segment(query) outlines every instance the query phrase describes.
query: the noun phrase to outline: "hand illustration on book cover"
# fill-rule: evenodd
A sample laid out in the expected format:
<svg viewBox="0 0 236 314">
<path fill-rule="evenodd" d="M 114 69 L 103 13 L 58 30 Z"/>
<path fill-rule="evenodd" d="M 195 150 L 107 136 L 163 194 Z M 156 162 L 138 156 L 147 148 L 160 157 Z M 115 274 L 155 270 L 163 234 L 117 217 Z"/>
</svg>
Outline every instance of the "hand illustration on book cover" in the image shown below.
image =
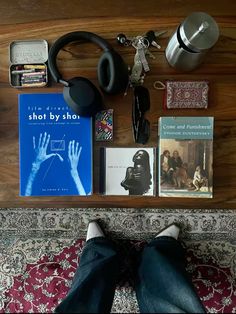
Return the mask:
<svg viewBox="0 0 236 314">
<path fill-rule="evenodd" d="M 53 162 L 53 158 L 58 158 L 62 162 L 64 161 L 63 157 L 58 153 L 53 153 L 47 154 L 47 150 L 50 142 L 50 134 L 44 133 L 45 134 L 40 133 L 38 144 L 36 141 L 35 136 L 33 136 L 33 148 L 35 152 L 35 159 L 32 163 L 32 167 L 27 183 L 25 194 L 26 197 L 32 195 L 32 190 L 33 184 L 36 178 L 36 176 L 41 166 L 44 162 L 50 158 L 52 158 L 51 162 L 48 169 L 49 169 Z M 87 195 L 83 187 L 78 171 L 78 165 L 82 147 L 79 147 L 79 143 L 73 140 L 69 142 L 68 149 L 68 158 L 70 165 L 70 173 L 73 179 L 77 189 L 79 195 Z M 47 174 L 45 172 L 45 177 Z M 59 142 L 63 143 L 62 141 Z"/>
<path fill-rule="evenodd" d="M 25 193 L 26 196 L 30 196 L 32 193 L 32 189 L 33 183 L 42 163 L 48 159 L 52 157 L 54 157 L 58 156 L 61 161 L 63 161 L 62 157 L 58 154 L 56 153 L 52 153 L 47 155 L 47 150 L 50 139 L 50 135 L 45 132 L 43 136 L 41 132 L 39 138 L 38 145 L 36 145 L 35 136 L 33 136 L 33 148 L 35 152 L 35 159 L 32 163 L 32 166 L 30 174 L 28 180 Z"/>
<path fill-rule="evenodd" d="M 68 157 L 70 164 L 71 169 L 70 172 L 72 177 L 74 181 L 79 194 L 80 195 L 86 195 L 86 193 L 82 184 L 78 171 L 78 167 L 79 159 L 81 154 L 82 148 L 83 147 L 79 146 L 79 143 L 74 140 L 69 142 L 68 151 Z"/>
<path fill-rule="evenodd" d="M 121 182 L 121 186 L 124 187 L 125 190 L 129 190 L 129 195 L 142 195 L 148 192 L 152 183 L 151 180 L 151 172 L 150 168 L 149 155 L 147 151 L 143 150 L 138 150 L 133 157 L 132 161 L 133 161 L 134 165 L 132 167 L 128 167 L 126 171 L 126 175 L 124 180 Z"/>
</svg>

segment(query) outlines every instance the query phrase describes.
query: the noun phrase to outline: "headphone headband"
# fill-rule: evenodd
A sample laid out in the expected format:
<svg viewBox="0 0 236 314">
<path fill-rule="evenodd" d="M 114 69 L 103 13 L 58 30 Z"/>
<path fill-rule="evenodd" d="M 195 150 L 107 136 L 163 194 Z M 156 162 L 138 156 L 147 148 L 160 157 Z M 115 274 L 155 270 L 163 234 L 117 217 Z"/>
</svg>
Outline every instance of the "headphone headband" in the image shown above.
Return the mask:
<svg viewBox="0 0 236 314">
<path fill-rule="evenodd" d="M 58 69 L 56 62 L 56 58 L 60 50 L 66 45 L 73 41 L 79 40 L 83 40 L 87 42 L 92 42 L 96 44 L 101 47 L 104 51 L 109 51 L 113 50 L 112 46 L 104 39 L 101 37 L 91 32 L 81 31 L 75 31 L 77 32 L 72 32 L 64 35 L 58 39 L 56 41 L 50 49 L 49 53 L 48 64 L 51 74 L 53 78 L 56 82 L 59 82 L 68 87 L 69 83 L 64 80 Z"/>
</svg>

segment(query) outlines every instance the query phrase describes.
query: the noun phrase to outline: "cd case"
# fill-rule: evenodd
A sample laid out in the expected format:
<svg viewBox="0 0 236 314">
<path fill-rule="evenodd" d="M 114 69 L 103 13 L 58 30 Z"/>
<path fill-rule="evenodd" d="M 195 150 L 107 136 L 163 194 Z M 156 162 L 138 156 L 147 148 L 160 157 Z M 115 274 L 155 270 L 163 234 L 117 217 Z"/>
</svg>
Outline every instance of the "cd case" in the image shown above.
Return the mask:
<svg viewBox="0 0 236 314">
<path fill-rule="evenodd" d="M 156 194 L 156 148 L 150 147 L 141 148 L 139 147 L 102 147 L 100 150 L 100 193 L 107 195 L 118 195 L 155 196 Z"/>
</svg>

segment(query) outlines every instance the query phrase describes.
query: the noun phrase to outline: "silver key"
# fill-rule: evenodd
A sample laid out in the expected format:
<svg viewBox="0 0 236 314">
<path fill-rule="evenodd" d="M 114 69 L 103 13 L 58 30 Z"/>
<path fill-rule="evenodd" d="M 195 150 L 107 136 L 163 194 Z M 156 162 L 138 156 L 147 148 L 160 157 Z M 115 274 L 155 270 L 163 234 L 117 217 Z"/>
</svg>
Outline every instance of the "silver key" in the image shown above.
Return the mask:
<svg viewBox="0 0 236 314">
<path fill-rule="evenodd" d="M 146 55 L 151 58 L 154 59 L 156 59 L 156 57 L 152 54 L 150 50 L 147 49 L 146 51 Z"/>
<path fill-rule="evenodd" d="M 134 38 L 132 45 L 136 50 L 138 54 L 140 60 L 143 66 L 144 71 L 147 72 L 150 70 L 146 57 L 146 52 L 148 48 L 149 44 L 148 40 L 144 37 L 142 36 L 138 36 Z"/>
<path fill-rule="evenodd" d="M 153 46 L 159 49 L 161 49 L 161 47 L 156 41 L 152 41 L 151 44 Z"/>
<path fill-rule="evenodd" d="M 161 36 L 167 32 L 167 30 L 163 30 L 165 31 L 158 31 L 154 32 L 155 37 L 157 38 Z M 162 47 L 154 40 L 151 42 L 151 45 L 159 49 Z"/>
<path fill-rule="evenodd" d="M 150 71 L 150 70 L 145 54 L 146 56 L 146 53 L 145 48 L 141 47 L 143 48 L 138 48 L 137 50 L 138 54 L 143 66 L 144 71 L 146 72 Z"/>
<path fill-rule="evenodd" d="M 157 43 L 156 39 L 168 31 L 164 30 L 166 31 L 155 31 L 151 30 L 149 31 L 145 34 L 145 38 L 149 41 L 150 45 L 151 45 L 159 49 L 162 47 Z"/>
<path fill-rule="evenodd" d="M 143 68 L 142 64 L 140 63 L 135 63 L 132 68 L 131 77 L 131 83 L 134 84 L 138 84 L 141 77 L 142 72 Z"/>
<path fill-rule="evenodd" d="M 167 32 L 167 30 L 162 30 L 164 31 L 154 31 L 154 33 L 156 38 L 161 36 Z"/>
<path fill-rule="evenodd" d="M 140 80 L 142 74 L 143 68 L 143 66 L 139 56 L 138 51 L 137 51 L 134 58 L 134 64 L 132 68 L 130 80 L 131 82 L 131 84 L 138 84 Z"/>
</svg>

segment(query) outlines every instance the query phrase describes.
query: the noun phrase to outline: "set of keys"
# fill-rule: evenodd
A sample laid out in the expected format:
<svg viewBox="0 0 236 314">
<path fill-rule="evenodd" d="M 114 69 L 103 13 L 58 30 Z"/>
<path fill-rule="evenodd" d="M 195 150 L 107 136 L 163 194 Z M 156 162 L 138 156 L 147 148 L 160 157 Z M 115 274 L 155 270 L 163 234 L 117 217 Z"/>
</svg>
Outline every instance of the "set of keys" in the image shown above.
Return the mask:
<svg viewBox="0 0 236 314">
<path fill-rule="evenodd" d="M 153 30 L 149 30 L 145 35 L 137 36 L 131 39 L 127 38 L 124 34 L 118 34 L 117 39 L 118 43 L 124 46 L 133 46 L 136 51 L 134 58 L 134 63 L 131 71 L 130 80 L 130 85 L 133 86 L 142 85 L 144 81 L 145 73 L 150 70 L 146 56 L 153 58 L 156 57 L 150 52 L 149 47 L 153 46 L 158 49 L 162 48 L 156 41 L 159 36 L 160 36 L 167 32 L 165 31 L 154 32 Z"/>
<path fill-rule="evenodd" d="M 124 34 L 118 34 L 117 39 L 118 43 L 124 46 L 131 46 L 135 48 L 134 64 L 131 71 L 129 83 L 128 87 L 132 87 L 133 94 L 132 111 L 132 126 L 134 139 L 135 143 L 144 144 L 148 141 L 150 133 L 150 123 L 145 117 L 145 113 L 150 107 L 150 97 L 149 92 L 147 88 L 143 86 L 145 74 L 150 70 L 146 56 L 153 58 L 155 58 L 148 48 L 152 46 L 160 50 L 161 46 L 157 43 L 156 39 L 167 31 L 154 32 L 153 30 L 149 30 L 145 35 L 137 36 L 131 39 L 127 38 Z"/>
</svg>

